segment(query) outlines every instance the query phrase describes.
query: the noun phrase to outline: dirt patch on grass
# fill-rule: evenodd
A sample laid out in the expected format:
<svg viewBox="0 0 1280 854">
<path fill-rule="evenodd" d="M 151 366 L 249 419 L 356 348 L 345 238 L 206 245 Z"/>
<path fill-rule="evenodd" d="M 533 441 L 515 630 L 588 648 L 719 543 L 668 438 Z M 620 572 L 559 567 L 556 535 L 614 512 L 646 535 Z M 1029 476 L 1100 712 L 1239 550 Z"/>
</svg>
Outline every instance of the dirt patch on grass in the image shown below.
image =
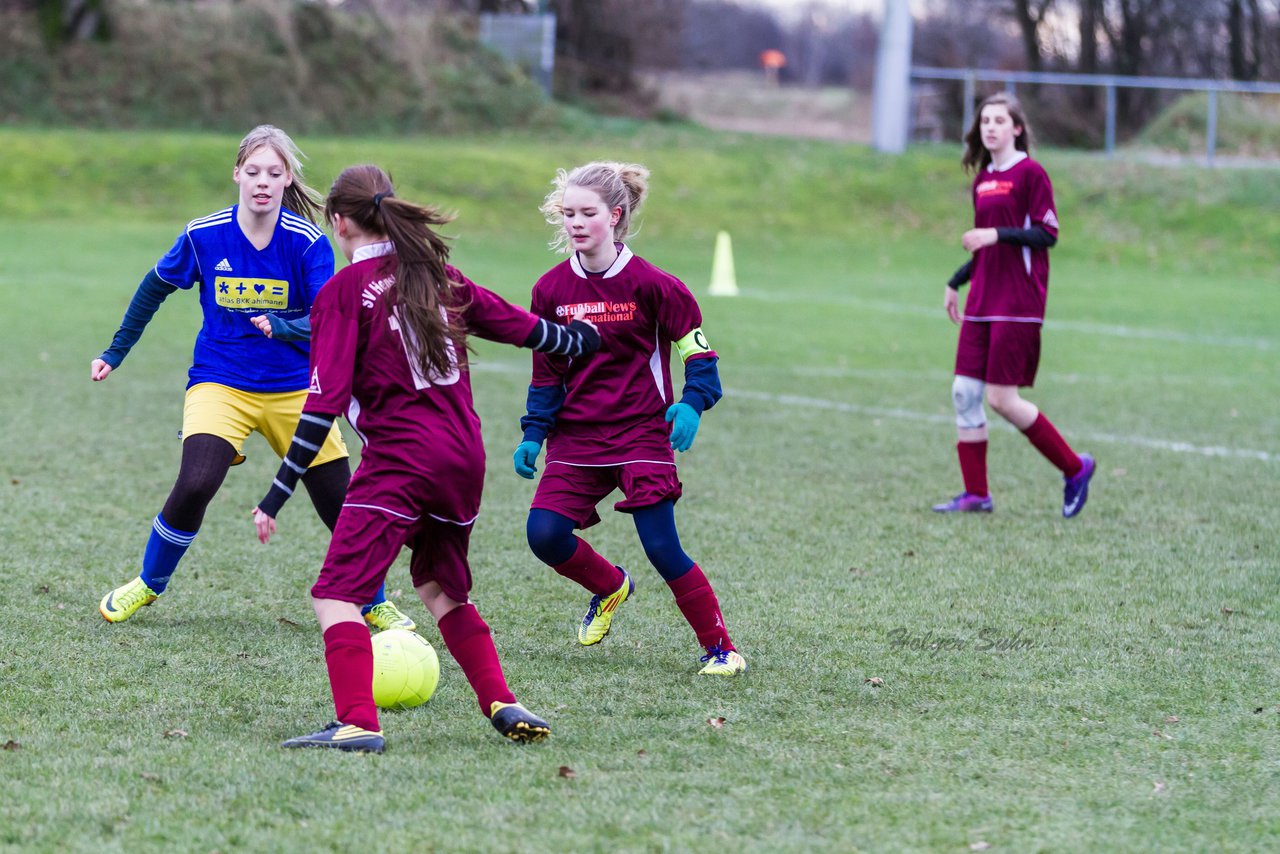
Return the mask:
<svg viewBox="0 0 1280 854">
<path fill-rule="evenodd" d="M 648 76 L 645 83 L 656 92 L 659 106 L 713 129 L 749 133 L 865 143 L 871 139 L 870 96 L 850 88 L 782 86 L 770 85 L 762 73 L 730 72 L 710 74 L 662 73 Z"/>
</svg>

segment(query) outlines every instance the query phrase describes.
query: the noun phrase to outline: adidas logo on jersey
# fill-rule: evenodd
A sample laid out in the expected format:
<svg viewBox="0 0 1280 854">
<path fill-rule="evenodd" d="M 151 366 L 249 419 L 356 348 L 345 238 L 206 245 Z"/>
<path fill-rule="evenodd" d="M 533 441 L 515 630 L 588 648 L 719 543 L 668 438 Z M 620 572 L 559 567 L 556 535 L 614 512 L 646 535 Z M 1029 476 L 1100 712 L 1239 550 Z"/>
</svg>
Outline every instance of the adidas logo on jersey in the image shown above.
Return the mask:
<svg viewBox="0 0 1280 854">
<path fill-rule="evenodd" d="M 215 267 L 215 271 L 226 272 L 233 272 L 232 268 L 227 258 L 224 257 Z"/>
<path fill-rule="evenodd" d="M 318 369 L 313 369 L 310 385 L 308 391 L 311 394 L 322 394 L 318 373 Z"/>
</svg>

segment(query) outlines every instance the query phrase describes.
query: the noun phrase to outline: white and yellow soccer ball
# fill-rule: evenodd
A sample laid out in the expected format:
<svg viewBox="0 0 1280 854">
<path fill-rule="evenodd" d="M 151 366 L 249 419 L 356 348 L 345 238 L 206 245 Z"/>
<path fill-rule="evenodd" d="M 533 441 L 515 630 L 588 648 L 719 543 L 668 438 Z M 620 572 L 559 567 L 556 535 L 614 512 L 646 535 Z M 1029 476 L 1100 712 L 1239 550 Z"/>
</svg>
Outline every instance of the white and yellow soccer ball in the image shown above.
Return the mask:
<svg viewBox="0 0 1280 854">
<path fill-rule="evenodd" d="M 378 707 L 386 709 L 406 709 L 415 707 L 427 702 L 433 694 L 439 679 L 439 661 L 433 646 L 418 634 L 404 629 L 390 629 L 376 634 L 372 637 L 373 657 L 373 700 Z"/>
</svg>

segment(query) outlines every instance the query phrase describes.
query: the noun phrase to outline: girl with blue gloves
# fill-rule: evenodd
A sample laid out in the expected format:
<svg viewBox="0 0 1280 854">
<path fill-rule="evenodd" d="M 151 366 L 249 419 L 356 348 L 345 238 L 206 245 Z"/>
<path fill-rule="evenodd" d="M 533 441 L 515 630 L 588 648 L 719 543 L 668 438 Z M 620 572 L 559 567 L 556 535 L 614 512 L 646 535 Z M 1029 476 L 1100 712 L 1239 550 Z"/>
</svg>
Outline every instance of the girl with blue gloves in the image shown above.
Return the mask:
<svg viewBox="0 0 1280 854">
<path fill-rule="evenodd" d="M 601 521 L 595 507 L 616 488 L 624 494 L 614 509 L 631 514 L 648 559 L 666 582 L 704 650 L 702 674 L 731 676 L 746 672 L 746 662 L 729 637 L 716 595 L 702 570 L 682 549 L 674 520 L 674 507 L 682 492 L 673 453 L 691 448 L 703 413 L 721 397 L 716 354 L 701 331 L 701 312 L 695 298 L 680 280 L 632 253 L 624 242 L 647 192 L 648 170 L 636 164 L 593 162 L 567 172 L 560 170 L 541 211 L 558 232 L 552 247 L 568 252 L 570 257 L 543 275 L 533 288 L 531 312 L 560 325 L 581 314 L 597 326 L 602 340 L 601 351 L 586 359 L 535 351 L 522 441 L 514 453 L 515 473 L 532 480 L 544 441 L 547 447 L 546 464 L 527 521 L 528 542 L 536 557 L 594 594 L 577 634 L 581 645 L 595 645 L 608 634 L 615 611 L 635 592 L 632 578 L 573 533 Z M 673 344 L 685 368 L 682 397 L 675 399 L 669 361 Z"/>
</svg>

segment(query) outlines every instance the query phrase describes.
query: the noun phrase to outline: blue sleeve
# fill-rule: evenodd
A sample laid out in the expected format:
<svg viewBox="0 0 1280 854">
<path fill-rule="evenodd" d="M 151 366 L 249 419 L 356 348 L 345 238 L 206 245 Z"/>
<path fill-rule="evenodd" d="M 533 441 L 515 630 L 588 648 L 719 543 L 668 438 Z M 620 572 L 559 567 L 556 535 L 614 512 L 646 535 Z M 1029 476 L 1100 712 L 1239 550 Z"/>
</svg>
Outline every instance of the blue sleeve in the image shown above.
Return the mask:
<svg viewBox="0 0 1280 854">
<path fill-rule="evenodd" d="M 523 441 L 531 441 L 541 444 L 554 426 L 557 414 L 564 402 L 566 394 L 564 385 L 556 385 L 539 387 L 530 385 L 526 404 L 527 414 L 521 418 L 520 425 L 523 431 Z"/>
<path fill-rule="evenodd" d="M 165 298 L 176 290 L 176 286 L 165 281 L 153 270 L 148 272 L 138 287 L 126 311 L 120 327 L 116 333 L 110 347 L 99 357 L 114 369 L 118 367 L 141 336 L 143 331 Z"/>
<path fill-rule="evenodd" d="M 321 287 L 334 275 L 335 262 L 332 246 L 327 237 L 323 236 L 311 244 L 303 254 L 304 274 L 306 297 L 303 310 L 309 312 Z"/>
<path fill-rule="evenodd" d="M 283 319 L 271 312 L 266 315 L 271 327 L 273 340 L 288 341 L 309 341 L 311 337 L 311 325 L 309 315 L 292 320 Z"/>
<path fill-rule="evenodd" d="M 709 409 L 722 397 L 722 390 L 717 366 L 718 358 L 713 356 L 708 358 L 692 358 L 685 362 L 685 383 L 680 402 L 690 405 L 700 414 Z"/>
<path fill-rule="evenodd" d="M 164 282 L 175 288 L 188 289 L 196 282 L 203 279 L 194 245 L 185 229 L 179 236 L 169 251 L 155 266 L 154 273 Z"/>
</svg>

